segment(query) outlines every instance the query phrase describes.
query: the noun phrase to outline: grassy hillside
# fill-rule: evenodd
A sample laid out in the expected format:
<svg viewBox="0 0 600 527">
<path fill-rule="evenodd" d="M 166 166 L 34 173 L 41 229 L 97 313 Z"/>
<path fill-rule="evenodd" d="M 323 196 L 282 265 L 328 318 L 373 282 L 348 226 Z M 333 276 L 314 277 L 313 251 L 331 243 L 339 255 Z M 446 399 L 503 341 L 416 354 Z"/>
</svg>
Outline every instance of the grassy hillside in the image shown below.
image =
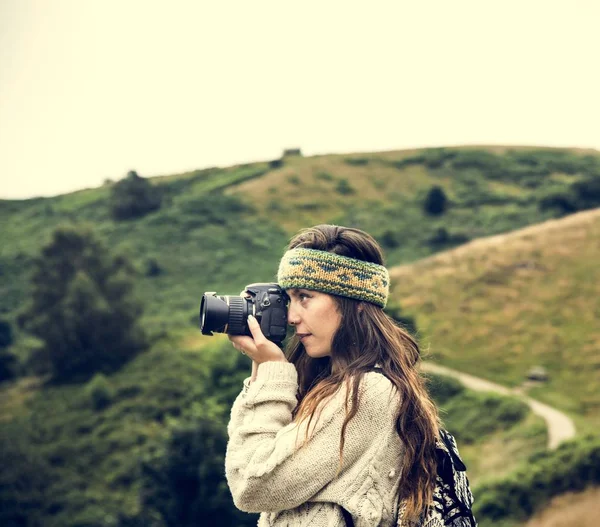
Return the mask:
<svg viewBox="0 0 600 527">
<path fill-rule="evenodd" d="M 580 417 L 577 427 L 596 429 L 600 423 L 600 245 L 600 208 L 523 229 L 509 234 L 482 239 L 392 271 L 393 295 L 410 314 L 414 314 L 424 341 L 429 344 L 433 357 L 447 365 L 512 386 L 521 385 L 530 367 L 540 365 L 548 369 L 549 382 L 529 390 L 531 395 Z"/>
<path fill-rule="evenodd" d="M 328 222 L 361 227 L 375 235 L 384 246 L 389 265 L 412 261 L 481 236 L 504 232 L 565 214 L 564 204 L 541 206 L 545 197 L 558 193 L 568 197 L 577 183 L 594 177 L 600 182 L 600 153 L 592 151 L 495 147 L 414 150 L 356 155 L 294 156 L 271 162 L 202 170 L 151 179 L 162 195 L 161 209 L 135 221 L 114 221 L 110 214 L 112 184 L 51 198 L 0 202 L 0 317 L 12 319 L 28 295 L 28 279 L 33 259 L 59 224 L 89 222 L 112 250 L 123 252 L 133 260 L 140 271 L 139 294 L 145 302 L 147 322 L 155 326 L 185 326 L 196 311 L 200 294 L 205 290 L 237 293 L 246 282 L 272 280 L 281 251 L 289 237 L 301 227 Z M 443 188 L 449 200 L 446 213 L 431 216 L 423 211 L 423 200 L 433 185 Z M 158 265 L 162 273 L 146 276 L 150 264 Z"/>
<path fill-rule="evenodd" d="M 272 162 L 196 171 L 151 179 L 163 199 L 161 209 L 136 220 L 116 221 L 110 216 L 112 184 L 53 198 L 0 202 L 0 318 L 13 324 L 29 293 L 29 277 L 35 258 L 58 224 L 89 223 L 111 251 L 125 253 L 138 269 L 136 289 L 145 306 L 143 324 L 154 337 L 154 346 L 115 374 L 83 384 L 52 386 L 30 376 L 0 385 L 0 465 L 12 468 L 1 476 L 9 499 L 23 499 L 22 506 L 41 515 L 40 525 L 118 525 L 120 513 L 136 514 L 140 489 L 140 461 L 163 451 L 166 438 L 179 425 L 204 416 L 224 427 L 228 406 L 249 366 L 219 338 L 201 337 L 197 328 L 197 310 L 203 290 L 236 294 L 247 282 L 273 280 L 279 257 L 289 237 L 301 227 L 328 222 L 360 227 L 374 234 L 383 244 L 389 265 L 418 262 L 394 271 L 394 299 L 413 315 L 432 352 L 445 363 L 508 384 L 520 384 L 525 369 L 537 363 L 548 367 L 551 382 L 532 394 L 597 423 L 597 322 L 600 311 L 597 299 L 598 224 L 596 212 L 567 217 L 560 228 L 537 240 L 535 226 L 511 252 L 503 244 L 489 245 L 460 264 L 437 267 L 438 259 L 418 260 L 439 252 L 439 261 L 463 262 L 477 241 L 449 253 L 440 252 L 480 237 L 503 233 L 592 206 L 577 184 L 600 180 L 600 153 L 574 150 L 477 147 L 310 157 L 288 157 Z M 546 443 L 540 421 L 523 412 L 516 403 L 464 392 L 440 401 L 448 427 L 457 435 L 475 481 L 491 472 L 502 474 Z M 431 187 L 442 187 L 448 198 L 447 211 L 438 215 L 426 214 L 422 205 Z M 8 348 L 24 361 L 37 342 L 17 329 L 15 344 Z M 562 235 L 562 227 L 578 225 Z M 472 434 L 481 426 L 481 440 Z M 581 218 L 591 218 L 584 228 Z"/>
</svg>

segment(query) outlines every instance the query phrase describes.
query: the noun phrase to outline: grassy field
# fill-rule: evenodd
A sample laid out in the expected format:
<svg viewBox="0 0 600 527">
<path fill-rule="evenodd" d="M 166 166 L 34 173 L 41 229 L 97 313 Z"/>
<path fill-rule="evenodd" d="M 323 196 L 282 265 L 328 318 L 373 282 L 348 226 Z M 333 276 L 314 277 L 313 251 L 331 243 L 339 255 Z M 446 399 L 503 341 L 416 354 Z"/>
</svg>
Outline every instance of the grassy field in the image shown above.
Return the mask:
<svg viewBox="0 0 600 527">
<path fill-rule="evenodd" d="M 593 431 L 600 423 L 600 276 L 600 210 L 593 210 L 520 230 L 509 234 L 482 239 L 409 265 L 392 269 L 393 295 L 409 314 L 414 314 L 424 342 L 435 360 L 458 369 L 511 386 L 521 385 L 532 366 L 543 366 L 549 374 L 549 381 L 530 390 L 530 395 L 579 417 L 578 428 Z"/>
</svg>

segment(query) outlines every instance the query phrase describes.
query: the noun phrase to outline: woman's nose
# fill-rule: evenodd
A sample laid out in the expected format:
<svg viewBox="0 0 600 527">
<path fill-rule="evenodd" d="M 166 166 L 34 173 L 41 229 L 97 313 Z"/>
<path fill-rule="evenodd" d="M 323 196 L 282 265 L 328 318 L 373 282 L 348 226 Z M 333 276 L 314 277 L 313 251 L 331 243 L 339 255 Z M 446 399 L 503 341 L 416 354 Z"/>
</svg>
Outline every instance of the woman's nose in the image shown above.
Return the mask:
<svg viewBox="0 0 600 527">
<path fill-rule="evenodd" d="M 296 326 L 299 322 L 299 318 L 296 311 L 291 306 L 288 310 L 287 320 L 289 325 Z"/>
</svg>

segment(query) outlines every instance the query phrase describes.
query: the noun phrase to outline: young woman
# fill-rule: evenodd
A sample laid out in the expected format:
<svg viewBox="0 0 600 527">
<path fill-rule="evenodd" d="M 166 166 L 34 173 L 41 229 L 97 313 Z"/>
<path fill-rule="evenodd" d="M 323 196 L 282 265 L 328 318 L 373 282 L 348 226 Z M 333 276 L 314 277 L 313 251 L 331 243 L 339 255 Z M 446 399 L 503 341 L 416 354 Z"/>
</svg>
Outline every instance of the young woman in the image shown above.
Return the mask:
<svg viewBox="0 0 600 527">
<path fill-rule="evenodd" d="M 259 526 L 395 526 L 401 504 L 403 517 L 415 519 L 431 501 L 436 475 L 435 443 L 439 432 L 438 412 L 428 395 L 418 369 L 420 351 L 414 339 L 383 312 L 390 286 L 380 247 L 370 235 L 357 229 L 322 224 L 300 232 L 292 240 L 279 265 L 278 282 L 290 296 L 288 323 L 296 329 L 285 353 L 262 335 L 258 323 L 251 317 L 248 321 L 252 336 L 229 336 L 235 348 L 252 358 L 252 373 L 232 407 L 226 461 L 226 476 L 236 506 L 246 512 L 261 512 Z"/>
</svg>

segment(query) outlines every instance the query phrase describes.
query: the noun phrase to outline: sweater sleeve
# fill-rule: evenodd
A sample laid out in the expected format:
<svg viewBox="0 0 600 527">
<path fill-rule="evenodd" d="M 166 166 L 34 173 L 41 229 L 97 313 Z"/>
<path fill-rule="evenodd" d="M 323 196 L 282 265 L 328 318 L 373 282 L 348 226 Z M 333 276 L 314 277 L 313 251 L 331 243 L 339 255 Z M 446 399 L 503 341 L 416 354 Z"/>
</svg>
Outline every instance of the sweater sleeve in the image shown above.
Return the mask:
<svg viewBox="0 0 600 527">
<path fill-rule="evenodd" d="M 310 426 L 310 434 L 305 442 L 307 422 L 299 424 L 292 422 L 292 412 L 297 403 L 297 373 L 294 365 L 290 363 L 267 362 L 260 365 L 256 380 L 238 396 L 232 408 L 225 465 L 227 479 L 236 507 L 247 512 L 272 512 L 294 508 L 307 501 L 338 475 L 340 436 L 346 413 L 346 389 L 341 389 L 317 412 Z M 342 470 L 355 463 L 368 448 L 373 440 L 373 431 L 385 426 L 388 412 L 382 412 L 381 388 L 365 390 L 361 388 L 359 410 L 347 426 Z"/>
</svg>

